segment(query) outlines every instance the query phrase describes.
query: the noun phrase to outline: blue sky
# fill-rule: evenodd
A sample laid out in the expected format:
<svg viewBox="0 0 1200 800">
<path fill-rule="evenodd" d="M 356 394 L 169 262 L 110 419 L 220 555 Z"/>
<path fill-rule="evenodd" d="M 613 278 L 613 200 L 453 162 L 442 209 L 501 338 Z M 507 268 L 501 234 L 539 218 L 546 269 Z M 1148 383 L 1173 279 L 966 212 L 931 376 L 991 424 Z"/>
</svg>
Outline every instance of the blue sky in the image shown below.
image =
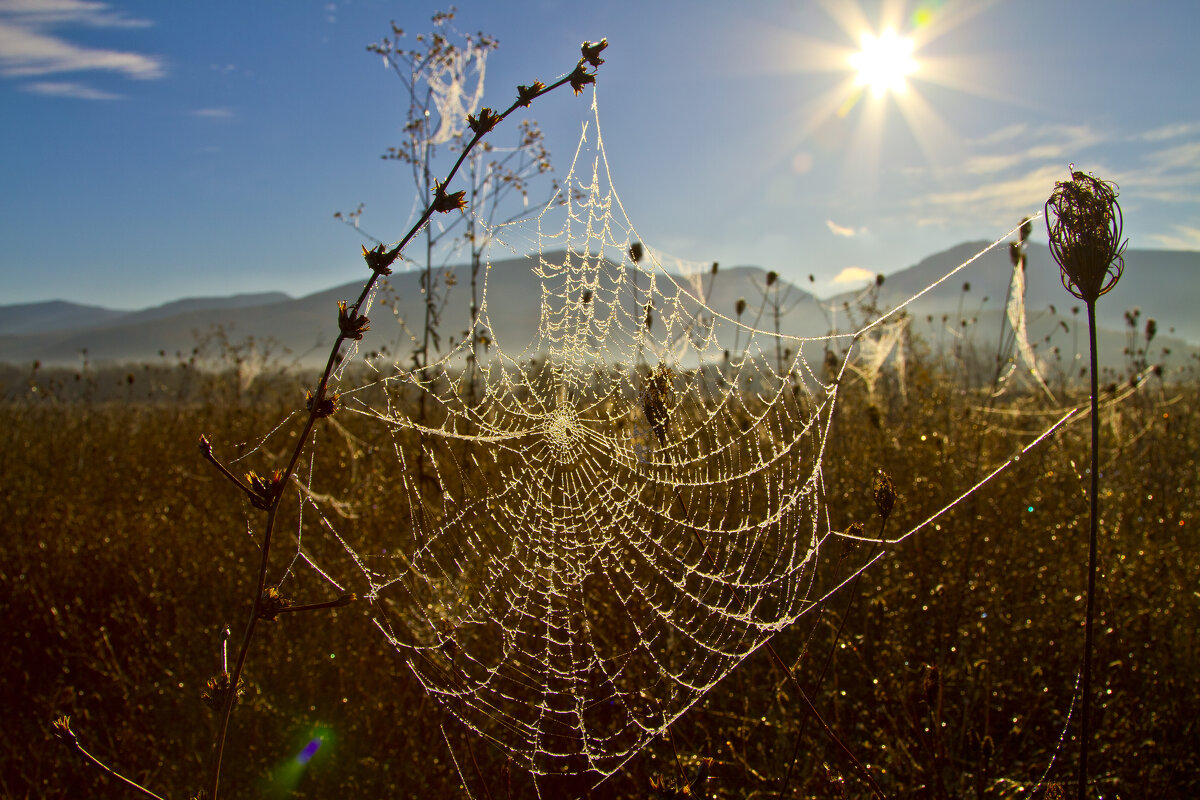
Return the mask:
<svg viewBox="0 0 1200 800">
<path fill-rule="evenodd" d="M 1131 247 L 1200 250 L 1200 48 L 1195 47 L 1196 3 L 1061 0 L 874 2 L 611 0 L 592 2 L 463 0 L 457 3 L 457 29 L 488 32 L 501 42 L 488 61 L 486 105 L 507 105 L 518 83 L 553 79 L 574 66 L 581 40 L 610 39 L 598 85 L 600 116 L 614 182 L 641 237 L 652 247 L 688 260 L 761 265 L 799 282 L 814 274 L 822 294 L 846 287 L 834 279 L 898 269 L 963 240 L 997 238 L 1040 204 L 1070 163 L 1119 183 Z M 413 204 L 413 190 L 401 166 L 378 157 L 398 139 L 404 108 L 400 83 L 365 46 L 388 34 L 391 19 L 414 35 L 440 7 L 422 2 L 262 0 L 0 0 L 0 304 L 55 298 L 133 309 L 187 296 L 280 289 L 296 296 L 363 276 L 357 234 L 331 216 L 364 203 L 363 227 L 389 239 L 401 236 Z M 847 59 L 865 28 L 878 34 L 889 21 L 901 36 L 914 36 L 916 69 L 902 94 L 857 90 Z M 529 113 L 544 128 L 556 167 L 565 171 L 591 103 L 562 91 L 538 100 Z"/>
</svg>

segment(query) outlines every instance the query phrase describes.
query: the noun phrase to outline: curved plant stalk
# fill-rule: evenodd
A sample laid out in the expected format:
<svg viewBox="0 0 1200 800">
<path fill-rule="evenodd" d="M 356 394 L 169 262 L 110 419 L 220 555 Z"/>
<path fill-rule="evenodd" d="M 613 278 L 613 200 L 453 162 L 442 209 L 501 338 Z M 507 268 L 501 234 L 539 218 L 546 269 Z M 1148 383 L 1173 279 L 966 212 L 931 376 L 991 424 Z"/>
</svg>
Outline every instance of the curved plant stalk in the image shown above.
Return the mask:
<svg viewBox="0 0 1200 800">
<path fill-rule="evenodd" d="M 548 86 L 536 80 L 531 86 L 518 86 L 518 97 L 505 111 L 498 113 L 487 107 L 481 109 L 478 118 L 468 115 L 468 124 L 473 134 L 442 181 L 436 182 L 434 196 L 416 222 L 393 249 L 387 251 L 382 244 L 370 251 L 363 247 L 363 255 L 372 271 L 355 302 L 351 306 L 340 305 L 339 330 L 316 388 L 308 397 L 308 418 L 284 469 L 275 473 L 269 480 L 251 478 L 251 503 L 265 511 L 266 519 L 261 540 L 261 554 L 255 590 L 249 616 L 232 672 L 226 673 L 225 688 L 218 696 L 221 702 L 209 786 L 208 800 L 218 799 L 223 755 L 231 714 L 255 629 L 265 607 L 266 578 L 274 530 L 279 516 L 284 487 L 294 474 L 304 449 L 318 420 L 331 415 L 337 410 L 338 395 L 329 395 L 328 387 L 333 371 L 340 361 L 342 345 L 349 339 L 360 339 L 369 322 L 359 311 L 381 276 L 391 274 L 390 266 L 436 213 L 445 213 L 466 207 L 465 191 L 447 193 L 445 188 L 457 175 L 460 168 L 483 137 L 518 108 L 528 106 L 532 100 L 569 83 L 577 95 L 587 83 L 595 83 L 595 72 L 587 70 L 604 62 L 598 55 L 607 45 L 607 39 L 596 43 L 584 42 L 582 56 L 573 71 Z M 210 448 L 204 439 L 201 446 L 211 460 Z"/>
<path fill-rule="evenodd" d="M 1124 271 L 1123 252 L 1127 243 L 1121 239 L 1123 219 L 1114 184 L 1075 170 L 1071 164 L 1071 180 L 1058 182 L 1044 209 L 1051 253 L 1060 267 L 1060 277 L 1064 288 L 1086 304 L 1089 325 L 1091 429 L 1089 556 L 1085 616 L 1085 635 L 1082 684 L 1080 751 L 1077 790 L 1078 800 L 1085 800 L 1088 781 L 1088 761 L 1091 726 L 1090 712 L 1095 578 L 1098 544 L 1099 442 L 1098 393 L 1098 362 L 1095 311 L 1096 300 L 1115 286 Z"/>
</svg>

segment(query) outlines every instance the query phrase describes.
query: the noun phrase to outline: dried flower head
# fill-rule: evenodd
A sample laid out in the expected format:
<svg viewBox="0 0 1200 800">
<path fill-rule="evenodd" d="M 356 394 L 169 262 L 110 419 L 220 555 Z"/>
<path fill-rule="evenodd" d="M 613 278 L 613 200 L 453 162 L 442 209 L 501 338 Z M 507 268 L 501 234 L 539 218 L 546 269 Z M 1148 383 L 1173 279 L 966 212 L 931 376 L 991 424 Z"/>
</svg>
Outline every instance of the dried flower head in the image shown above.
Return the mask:
<svg viewBox="0 0 1200 800">
<path fill-rule="evenodd" d="M 1090 303 L 1113 288 L 1121 276 L 1124 265 L 1122 254 L 1127 242 L 1122 241 L 1122 216 L 1115 184 L 1075 170 L 1070 181 L 1058 181 L 1044 208 L 1051 252 L 1060 269 L 1062 283 L 1069 292 L 1080 299 Z"/>
<path fill-rule="evenodd" d="M 604 63 L 603 59 L 599 58 L 599 54 L 608 46 L 607 39 L 605 38 L 597 43 L 593 43 L 586 41 L 581 45 L 581 52 L 583 59 L 589 63 L 592 67 L 597 67 Z"/>
<path fill-rule="evenodd" d="M 306 409 L 313 413 L 315 417 L 319 419 L 331 416 L 338 410 L 338 405 L 340 398 L 340 394 L 336 393 L 329 397 L 322 396 L 319 400 L 309 391 L 306 396 Z"/>
<path fill-rule="evenodd" d="M 441 183 L 436 183 L 435 197 L 432 207 L 434 211 L 441 213 L 448 213 L 452 211 L 463 209 L 466 207 L 465 189 L 453 193 L 447 194 L 444 187 Z"/>
<path fill-rule="evenodd" d="M 873 481 L 872 488 L 873 495 L 879 514 L 884 521 L 888 518 L 894 507 L 896 499 L 896 494 L 894 486 L 888 474 L 879 469 Z"/>
<path fill-rule="evenodd" d="M 501 115 L 488 107 L 483 107 L 480 111 L 478 118 L 468 113 L 467 119 L 468 127 L 478 136 L 482 136 L 492 130 L 501 119 Z"/>
<path fill-rule="evenodd" d="M 364 245 L 362 249 L 363 256 L 372 271 L 385 276 L 391 274 L 391 265 L 400 254 L 400 246 L 398 245 L 390 251 L 386 250 L 383 244 L 379 244 L 369 251 Z"/>
<path fill-rule="evenodd" d="M 518 105 L 528 107 L 532 101 L 536 97 L 545 90 L 545 85 L 540 81 L 534 81 L 532 85 L 527 86 L 523 85 L 518 85 Z"/>
<path fill-rule="evenodd" d="M 259 605 L 258 618 L 268 621 L 277 622 L 279 613 L 292 606 L 292 601 L 280 595 L 276 587 L 268 587 L 263 593 Z"/>
<path fill-rule="evenodd" d="M 206 688 L 201 694 L 202 701 L 214 711 L 219 711 L 224 707 L 232 688 L 231 674 L 225 671 L 209 678 L 206 684 Z M 244 694 L 244 681 L 239 678 L 234 699 L 236 703 Z"/>
<path fill-rule="evenodd" d="M 52 731 L 55 737 L 61 741 L 73 743 L 77 738 L 70 727 L 70 717 L 67 715 L 63 715 L 52 721 Z"/>
<path fill-rule="evenodd" d="M 587 72 L 582 61 L 570 75 L 568 80 L 576 96 L 583 91 L 584 86 L 590 83 L 595 83 L 595 75 Z"/>
<path fill-rule="evenodd" d="M 252 506 L 261 510 L 268 510 L 278 497 L 283 487 L 283 471 L 276 470 L 270 478 L 266 478 L 251 470 L 244 475 L 250 488 L 250 499 Z"/>
<path fill-rule="evenodd" d="M 640 262 L 644 254 L 643 245 L 639 242 L 635 242 L 630 245 L 629 250 L 630 258 L 635 264 Z"/>
<path fill-rule="evenodd" d="M 338 300 L 339 315 L 338 324 L 342 336 L 348 339 L 361 340 L 364 334 L 370 327 L 369 319 L 365 316 L 359 314 L 356 309 L 349 309 L 345 301 Z"/>
<path fill-rule="evenodd" d="M 737 316 L 740 317 L 744 312 L 746 308 L 747 303 L 744 297 L 740 297 L 735 304 L 735 308 Z"/>
</svg>

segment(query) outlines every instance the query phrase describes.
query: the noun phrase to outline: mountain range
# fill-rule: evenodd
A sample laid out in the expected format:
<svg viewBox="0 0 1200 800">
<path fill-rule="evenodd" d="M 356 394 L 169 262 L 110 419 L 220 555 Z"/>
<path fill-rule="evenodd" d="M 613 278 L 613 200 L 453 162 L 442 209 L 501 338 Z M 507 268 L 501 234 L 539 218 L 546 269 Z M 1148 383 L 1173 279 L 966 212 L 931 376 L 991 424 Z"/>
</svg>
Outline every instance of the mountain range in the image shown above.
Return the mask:
<svg viewBox="0 0 1200 800">
<path fill-rule="evenodd" d="M 133 312 L 59 301 L 0 306 L 0 362 L 18 365 L 38 361 L 47 366 L 79 365 L 84 350 L 90 363 L 143 363 L 185 357 L 216 334 L 228 342 L 276 343 L 272 352 L 284 361 L 307 367 L 323 362 L 336 331 L 337 300 L 354 300 L 362 284 L 350 283 L 298 298 L 279 292 L 185 299 Z M 1127 250 L 1124 274 L 1118 286 L 1097 304 L 1104 362 L 1118 365 L 1128 338 L 1126 313 L 1138 308 L 1138 332 L 1153 317 L 1159 330 L 1149 359 L 1154 362 L 1164 346 L 1172 352 L 1167 360 L 1182 365 L 1200 345 L 1200 317 L 1194 310 L 1200 286 L 1200 253 L 1192 251 Z M 998 329 L 1012 272 L 1007 248 L 1001 244 L 907 306 L 916 330 L 929 344 L 960 335 L 965 319 L 984 339 Z M 535 338 L 542 287 L 527 257 L 494 262 L 487 276 L 487 308 L 507 352 L 518 352 Z M 1027 298 L 1031 341 L 1042 339 L 1058 328 L 1075 335 L 1059 334 L 1059 348 L 1073 348 L 1083 321 L 1082 304 L 1062 288 L 1058 270 L 1045 246 L 1028 245 Z M 779 291 L 787 296 L 788 311 L 780 318 L 781 331 L 798 336 L 824 335 L 833 323 L 843 331 L 852 327 L 847 315 L 866 298 L 861 290 L 822 299 L 780 278 Z M 874 290 L 877 307 L 890 308 L 908 299 L 983 250 L 988 242 L 965 242 L 888 275 Z M 732 318 L 739 297 L 747 300 L 746 322 L 752 322 L 761 305 L 767 272 L 760 267 L 736 266 L 700 278 L 710 307 Z M 420 334 L 424 313 L 418 271 L 391 275 L 388 291 L 380 296 L 370 316 L 393 313 L 405 320 L 410 331 Z M 470 272 L 468 265 L 446 269 L 453 277 L 440 328 L 445 343 L 463 335 L 469 326 Z M 375 325 L 363 345 L 373 350 L 386 346 L 391 357 L 406 362 L 413 344 L 399 336 L 383 342 L 378 333 L 393 326 Z"/>
</svg>

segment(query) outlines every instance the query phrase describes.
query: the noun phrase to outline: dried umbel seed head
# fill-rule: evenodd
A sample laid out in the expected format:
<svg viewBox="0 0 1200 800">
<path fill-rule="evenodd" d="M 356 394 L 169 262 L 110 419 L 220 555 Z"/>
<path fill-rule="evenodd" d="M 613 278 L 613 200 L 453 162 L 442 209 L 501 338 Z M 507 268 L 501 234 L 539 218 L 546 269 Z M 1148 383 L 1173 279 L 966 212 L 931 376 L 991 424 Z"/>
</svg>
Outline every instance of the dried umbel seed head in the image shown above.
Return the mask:
<svg viewBox="0 0 1200 800">
<path fill-rule="evenodd" d="M 636 264 L 640 262 L 644 254 L 644 250 L 642 244 L 639 242 L 635 242 L 630 245 L 629 252 L 631 260 Z"/>
<path fill-rule="evenodd" d="M 1115 184 L 1075 170 L 1070 181 L 1058 181 L 1044 208 L 1051 252 L 1060 269 L 1062 283 L 1069 292 L 1089 304 L 1113 288 L 1122 274 L 1124 265 L 1122 256 L 1126 243 L 1122 241 L 1122 216 Z"/>
<path fill-rule="evenodd" d="M 767 273 L 766 278 L 766 285 L 769 287 L 774 285 L 777 281 L 779 276 L 777 272 L 772 270 Z"/>
<path fill-rule="evenodd" d="M 872 486 L 872 492 L 879 514 L 884 521 L 888 518 L 894 507 L 896 499 L 896 493 L 890 477 L 880 469 L 874 478 Z"/>
<path fill-rule="evenodd" d="M 744 312 L 746 308 L 747 303 L 744 297 L 738 297 L 740 298 L 736 301 L 735 308 L 737 316 L 740 317 Z"/>
</svg>

